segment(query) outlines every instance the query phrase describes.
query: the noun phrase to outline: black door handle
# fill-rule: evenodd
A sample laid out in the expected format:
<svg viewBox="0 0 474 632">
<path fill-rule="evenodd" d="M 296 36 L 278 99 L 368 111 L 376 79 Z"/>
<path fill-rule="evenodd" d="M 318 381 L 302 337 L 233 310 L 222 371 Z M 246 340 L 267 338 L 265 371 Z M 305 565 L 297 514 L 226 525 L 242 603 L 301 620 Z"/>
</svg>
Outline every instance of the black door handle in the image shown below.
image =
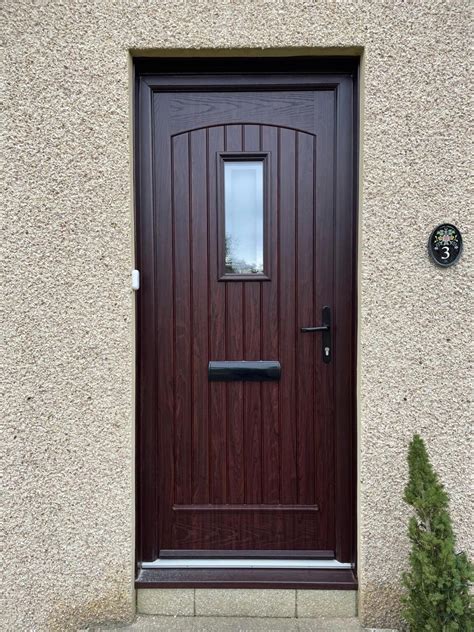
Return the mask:
<svg viewBox="0 0 474 632">
<path fill-rule="evenodd" d="M 300 331 L 304 333 L 319 332 L 319 331 L 323 332 L 322 341 L 322 354 L 323 362 L 329 363 L 331 359 L 331 314 L 330 309 L 327 305 L 322 308 L 322 325 L 311 327 L 302 327 Z"/>
</svg>

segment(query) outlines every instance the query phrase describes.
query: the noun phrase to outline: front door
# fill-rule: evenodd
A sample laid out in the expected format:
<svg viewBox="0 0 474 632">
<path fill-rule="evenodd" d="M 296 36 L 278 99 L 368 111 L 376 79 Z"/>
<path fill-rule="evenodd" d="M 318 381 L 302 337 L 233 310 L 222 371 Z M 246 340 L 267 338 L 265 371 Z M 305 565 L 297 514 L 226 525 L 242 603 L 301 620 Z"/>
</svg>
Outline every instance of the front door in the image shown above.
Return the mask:
<svg viewBox="0 0 474 632">
<path fill-rule="evenodd" d="M 141 276 L 138 304 L 139 463 L 141 560 L 175 557 L 306 558 L 353 561 L 354 314 L 353 81 L 349 73 L 330 74 L 250 72 L 167 75 L 142 74 L 138 82 L 138 150 L 137 154 L 138 260 Z"/>
</svg>

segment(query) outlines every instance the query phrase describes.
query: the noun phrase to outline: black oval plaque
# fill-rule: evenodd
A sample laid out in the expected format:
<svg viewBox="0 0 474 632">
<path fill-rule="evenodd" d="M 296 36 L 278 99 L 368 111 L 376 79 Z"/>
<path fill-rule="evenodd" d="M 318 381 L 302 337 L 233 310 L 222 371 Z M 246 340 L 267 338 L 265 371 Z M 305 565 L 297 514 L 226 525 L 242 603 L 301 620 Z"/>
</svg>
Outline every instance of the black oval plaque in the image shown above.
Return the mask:
<svg viewBox="0 0 474 632">
<path fill-rule="evenodd" d="M 441 224 L 432 231 L 429 241 L 429 251 L 431 256 L 436 263 L 441 266 L 446 267 L 453 265 L 457 261 L 462 251 L 462 239 L 460 231 L 454 225 L 448 224 Z"/>
</svg>

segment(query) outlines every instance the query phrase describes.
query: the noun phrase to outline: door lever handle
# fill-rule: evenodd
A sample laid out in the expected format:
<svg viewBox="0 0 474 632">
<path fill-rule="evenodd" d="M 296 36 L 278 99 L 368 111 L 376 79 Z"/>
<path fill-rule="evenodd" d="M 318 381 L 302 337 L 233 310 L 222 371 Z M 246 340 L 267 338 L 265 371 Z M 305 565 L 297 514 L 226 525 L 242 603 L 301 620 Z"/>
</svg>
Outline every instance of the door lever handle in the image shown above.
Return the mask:
<svg viewBox="0 0 474 632">
<path fill-rule="evenodd" d="M 330 363 L 332 353 L 331 336 L 331 312 L 329 306 L 324 306 L 322 309 L 322 326 L 303 327 L 299 330 L 304 333 L 319 332 L 323 332 L 322 341 L 322 358 L 324 363 Z"/>
</svg>

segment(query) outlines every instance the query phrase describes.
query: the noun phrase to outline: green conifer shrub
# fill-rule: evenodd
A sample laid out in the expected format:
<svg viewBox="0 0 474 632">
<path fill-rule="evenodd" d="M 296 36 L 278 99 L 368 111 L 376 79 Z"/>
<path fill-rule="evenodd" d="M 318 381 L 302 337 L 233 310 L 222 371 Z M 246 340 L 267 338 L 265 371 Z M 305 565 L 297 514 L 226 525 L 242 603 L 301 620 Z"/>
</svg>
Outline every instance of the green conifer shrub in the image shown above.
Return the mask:
<svg viewBox="0 0 474 632">
<path fill-rule="evenodd" d="M 409 520 L 409 536 L 412 546 L 409 559 L 411 568 L 403 577 L 403 583 L 407 591 L 403 600 L 404 604 L 403 616 L 412 632 L 426 631 L 431 632 L 474 632 L 474 616 L 473 603 L 469 588 L 470 584 L 474 579 L 474 569 L 466 555 L 455 551 L 455 538 L 448 510 L 448 496 L 439 480 L 430 463 L 424 442 L 419 435 L 415 435 L 410 445 L 408 455 L 409 477 L 404 496 L 405 501 L 414 508 L 415 514 Z"/>
</svg>

